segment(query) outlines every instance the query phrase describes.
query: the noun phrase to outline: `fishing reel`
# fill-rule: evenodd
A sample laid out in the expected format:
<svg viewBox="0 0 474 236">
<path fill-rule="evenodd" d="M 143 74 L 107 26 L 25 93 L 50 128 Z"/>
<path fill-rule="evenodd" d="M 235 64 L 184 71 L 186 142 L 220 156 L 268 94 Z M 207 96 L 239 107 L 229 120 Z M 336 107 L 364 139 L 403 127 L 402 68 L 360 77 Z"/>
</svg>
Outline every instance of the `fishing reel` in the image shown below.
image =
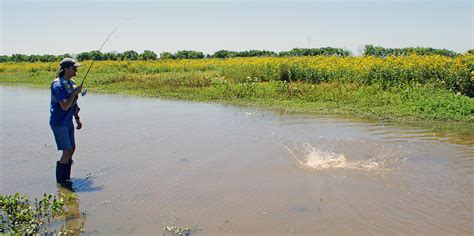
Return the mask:
<svg viewBox="0 0 474 236">
<path fill-rule="evenodd" d="M 87 93 L 87 89 L 85 89 L 81 92 L 81 96 L 84 97 Z"/>
</svg>

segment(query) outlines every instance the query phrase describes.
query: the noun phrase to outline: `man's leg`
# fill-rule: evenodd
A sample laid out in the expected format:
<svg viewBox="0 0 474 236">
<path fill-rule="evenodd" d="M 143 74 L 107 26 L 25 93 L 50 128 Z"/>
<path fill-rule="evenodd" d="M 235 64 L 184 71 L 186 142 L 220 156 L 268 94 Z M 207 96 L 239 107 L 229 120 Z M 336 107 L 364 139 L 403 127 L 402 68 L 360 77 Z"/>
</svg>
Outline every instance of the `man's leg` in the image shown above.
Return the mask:
<svg viewBox="0 0 474 236">
<path fill-rule="evenodd" d="M 74 153 L 75 149 L 74 147 L 73 149 L 67 150 L 63 150 L 63 152 L 61 158 L 59 162 L 63 164 L 68 164 L 71 159 L 72 161 L 72 157 Z"/>
<path fill-rule="evenodd" d="M 72 150 L 71 159 L 69 159 L 67 166 L 66 177 L 66 181 L 71 181 L 71 170 L 73 162 L 73 161 L 72 157 L 74 153 L 76 148 L 75 149 L 75 145 Z"/>
<path fill-rule="evenodd" d="M 74 127 L 75 126 L 71 125 L 68 130 L 68 134 L 71 146 L 71 150 L 70 157 L 67 164 L 67 168 L 66 172 L 65 177 L 67 181 L 71 181 L 71 170 L 73 162 L 72 158 L 76 149 L 75 140 L 74 129 Z"/>
<path fill-rule="evenodd" d="M 52 128 L 55 138 L 56 143 L 58 147 L 58 150 L 62 150 L 62 155 L 59 161 L 57 161 L 56 170 L 56 178 L 57 182 L 63 184 L 67 183 L 68 164 L 71 159 L 74 152 L 73 145 L 74 140 L 71 140 L 71 135 L 69 131 L 69 127 L 63 126 L 56 126 Z"/>
</svg>

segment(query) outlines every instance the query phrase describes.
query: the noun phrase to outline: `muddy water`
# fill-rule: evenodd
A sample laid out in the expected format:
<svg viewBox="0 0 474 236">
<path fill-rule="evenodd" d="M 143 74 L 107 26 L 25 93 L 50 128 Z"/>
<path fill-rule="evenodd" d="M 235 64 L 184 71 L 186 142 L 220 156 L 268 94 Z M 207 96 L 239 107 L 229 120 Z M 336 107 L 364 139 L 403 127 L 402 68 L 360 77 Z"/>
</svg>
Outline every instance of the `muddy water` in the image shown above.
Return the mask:
<svg viewBox="0 0 474 236">
<path fill-rule="evenodd" d="M 73 178 L 77 199 L 71 207 L 73 217 L 57 226 L 64 228 L 84 228 L 86 233 L 99 234 L 162 234 L 164 226 L 175 225 L 192 228 L 191 235 L 253 234 L 258 235 L 371 234 L 474 234 L 474 228 L 474 161 L 473 126 L 467 125 L 446 129 L 444 125 L 417 124 L 413 126 L 366 122 L 340 118 L 275 113 L 262 110 L 219 105 L 168 101 L 113 95 L 89 94 L 80 100 L 84 129 L 76 132 L 77 151 L 73 168 Z M 48 123 L 49 113 L 49 90 L 0 86 L 1 112 L 1 161 L 0 188 L 2 193 L 21 192 L 32 196 L 60 191 L 54 182 L 54 163 L 59 157 Z"/>
</svg>

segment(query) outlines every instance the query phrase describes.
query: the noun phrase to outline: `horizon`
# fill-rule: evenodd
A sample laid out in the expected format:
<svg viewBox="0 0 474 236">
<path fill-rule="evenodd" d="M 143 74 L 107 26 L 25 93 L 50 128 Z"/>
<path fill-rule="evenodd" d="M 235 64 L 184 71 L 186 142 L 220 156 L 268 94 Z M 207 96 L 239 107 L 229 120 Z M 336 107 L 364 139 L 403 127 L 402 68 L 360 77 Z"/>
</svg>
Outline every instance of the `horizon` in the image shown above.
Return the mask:
<svg viewBox="0 0 474 236">
<path fill-rule="evenodd" d="M 122 52 L 130 50 L 141 52 L 147 49 L 156 53 L 190 50 L 211 54 L 219 50 L 237 51 L 262 50 L 277 52 L 288 51 L 294 48 L 316 48 L 327 47 L 340 48 L 350 51 L 354 55 L 360 55 L 364 45 L 371 45 L 389 48 L 427 47 L 454 51 L 458 53 L 463 53 L 472 48 L 473 31 L 472 26 L 472 2 L 463 0 L 451 1 L 430 0 L 418 1 L 361 1 L 357 0 L 345 1 L 302 1 L 290 2 L 286 1 L 270 2 L 265 0 L 255 1 L 176 1 L 178 2 L 144 0 L 135 2 L 110 0 L 95 0 L 63 2 L 55 0 L 49 1 L 22 1 L 4 0 L 1 5 L 1 55 L 23 54 L 30 55 L 49 55 L 75 54 L 97 50 L 114 27 L 127 18 L 134 17 L 119 28 L 100 52 Z M 53 17 L 57 12 L 67 12 L 67 10 L 79 16 L 65 19 L 61 15 L 57 19 Z"/>
<path fill-rule="evenodd" d="M 113 51 L 100 51 L 101 54 L 112 53 L 116 54 L 123 53 L 127 51 L 134 51 L 140 54 L 144 52 L 145 51 L 151 51 L 157 54 L 158 58 L 160 57 L 160 53 L 170 53 L 174 54 L 178 52 L 179 51 L 190 51 L 201 52 L 205 55 L 203 56 L 209 55 L 211 56 L 218 51 L 224 50 L 225 51 L 240 52 L 256 50 L 259 51 L 267 51 L 269 50 L 252 49 L 240 51 L 235 51 L 223 49 L 218 50 L 213 52 L 207 53 L 200 51 L 190 50 L 184 49 L 173 52 L 163 51 L 165 52 L 157 52 L 152 50 L 144 49 L 145 50 L 137 51 L 133 50 Z M 86 53 L 94 51 L 99 51 L 97 50 L 92 50 L 92 51 L 73 53 L 68 53 L 68 52 L 60 54 L 28 54 L 14 53 L 9 55 L 1 54 L 0 55 L 1 56 L 7 56 L 11 57 L 11 56 L 20 54 L 21 55 L 33 56 L 34 55 L 40 55 L 38 56 L 44 55 L 61 56 L 66 54 L 72 56 L 70 57 L 75 57 L 80 54 L 82 53 Z M 457 52 L 453 50 L 446 48 L 434 48 L 432 49 L 439 50 L 446 50 L 453 51 L 460 54 L 466 53 L 469 49 L 464 52 Z M 347 50 L 351 52 L 350 56 L 361 56 L 362 54 L 361 52 L 357 53 L 355 53 L 347 49 L 343 48 L 341 49 Z M 288 50 L 289 52 L 293 49 L 321 49 L 319 48 L 293 48 Z M 288 52 L 286 51 L 270 51 L 278 54 L 284 52 Z M 385 47 L 377 45 L 372 45 L 372 46 L 385 48 Z M 416 47 L 406 47 L 409 48 L 418 48 Z M 327 48 L 325 47 L 320 47 L 323 48 Z M 337 48 L 335 49 L 339 49 L 341 48 Z M 404 48 L 399 48 L 402 49 Z"/>
</svg>

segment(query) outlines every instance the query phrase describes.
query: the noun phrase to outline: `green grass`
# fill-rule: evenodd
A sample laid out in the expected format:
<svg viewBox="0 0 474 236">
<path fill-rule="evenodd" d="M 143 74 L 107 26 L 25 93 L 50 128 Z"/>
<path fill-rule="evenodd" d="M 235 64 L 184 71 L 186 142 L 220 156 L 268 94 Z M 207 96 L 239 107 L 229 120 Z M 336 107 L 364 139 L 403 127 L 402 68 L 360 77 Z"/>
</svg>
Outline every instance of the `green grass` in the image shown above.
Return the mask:
<svg viewBox="0 0 474 236">
<path fill-rule="evenodd" d="M 249 77 L 234 79 L 221 76 L 217 70 L 192 70 L 190 71 L 166 71 L 158 73 L 130 73 L 120 72 L 112 73 L 106 72 L 92 73 L 86 82 L 86 86 L 90 92 L 115 93 L 170 99 L 174 99 L 261 107 L 290 112 L 343 115 L 366 118 L 403 121 L 424 120 L 433 120 L 471 122 L 474 120 L 474 99 L 461 94 L 452 92 L 429 83 L 425 84 L 416 84 L 388 87 L 383 84 L 376 83 L 364 85 L 352 82 L 329 81 L 315 84 L 307 82 L 287 82 L 275 80 L 263 81 L 256 77 Z M 48 88 L 55 75 L 53 71 L 32 71 L 0 72 L 0 84 L 16 84 L 39 87 Z M 82 80 L 82 74 L 78 74 L 78 81 Z"/>
</svg>

